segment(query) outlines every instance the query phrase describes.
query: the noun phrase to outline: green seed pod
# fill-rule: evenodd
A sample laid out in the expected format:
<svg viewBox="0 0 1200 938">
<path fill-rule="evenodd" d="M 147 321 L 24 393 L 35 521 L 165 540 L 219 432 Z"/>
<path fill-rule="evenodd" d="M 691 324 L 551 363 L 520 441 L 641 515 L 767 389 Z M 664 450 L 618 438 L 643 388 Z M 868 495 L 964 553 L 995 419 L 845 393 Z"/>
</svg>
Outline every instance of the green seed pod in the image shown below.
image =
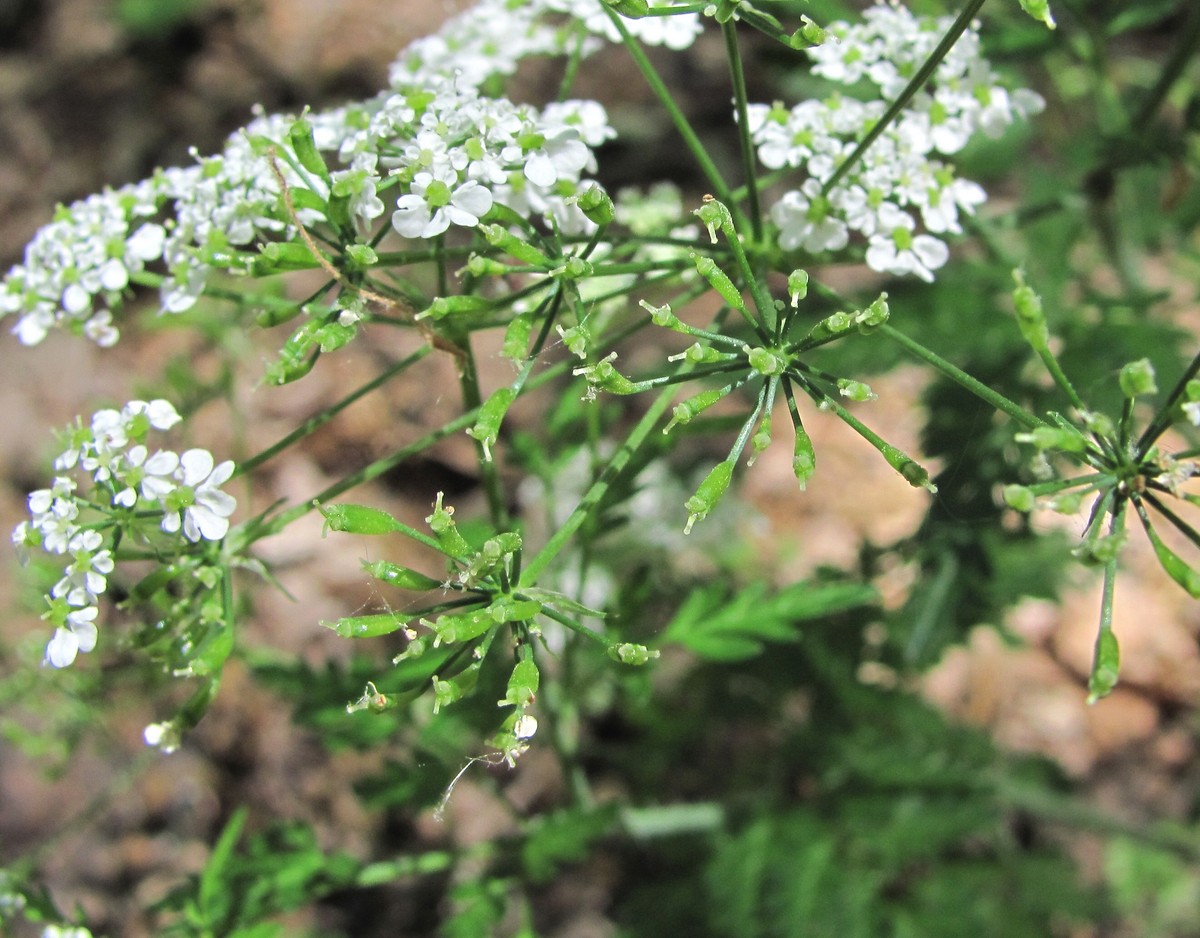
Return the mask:
<svg viewBox="0 0 1200 938">
<path fill-rule="evenodd" d="M 1087 702 L 1093 704 L 1110 693 L 1115 687 L 1119 678 L 1120 656 L 1119 644 L 1111 628 L 1102 628 L 1098 635 L 1094 651 L 1093 663 L 1089 677 L 1088 695 Z"/>
<path fill-rule="evenodd" d="M 312 124 L 305 118 L 301 117 L 292 123 L 288 132 L 289 142 L 300 164 L 307 170 L 317 175 L 327 182 L 330 178 L 329 171 L 322 156 L 316 146 L 314 136 Z"/>
<path fill-rule="evenodd" d="M 839 311 L 827 317 L 812 328 L 802 344 L 809 346 L 825 342 L 845 334 L 853 327 L 855 320 L 851 314 L 843 311 Z"/>
<path fill-rule="evenodd" d="M 1016 442 L 1030 443 L 1040 450 L 1059 450 L 1064 452 L 1083 453 L 1087 448 L 1087 441 L 1077 432 L 1060 427 L 1040 426 L 1028 433 L 1020 433 L 1013 435 Z"/>
<path fill-rule="evenodd" d="M 522 659 L 516 663 L 507 685 L 505 698 L 498 702 L 499 706 L 514 706 L 522 708 L 526 707 L 533 703 L 540 683 L 540 673 L 536 664 L 531 657 Z"/>
<path fill-rule="evenodd" d="M 887 462 L 913 487 L 921 487 L 935 494 L 938 488 L 929 480 L 928 472 L 917 462 L 897 448 L 888 444 L 883 445 L 881 452 Z"/>
<path fill-rule="evenodd" d="M 367 535 L 380 535 L 403 530 L 403 526 L 393 517 L 383 510 L 367 506 L 350 504 L 338 504 L 326 507 L 318 504 L 317 507 L 325 520 L 323 532 L 333 531 Z"/>
<path fill-rule="evenodd" d="M 617 13 L 628 18 L 641 18 L 649 15 L 649 8 L 647 0 L 603 0 L 604 4 Z"/>
<path fill-rule="evenodd" d="M 497 624 L 528 621 L 540 613 L 542 608 L 541 603 L 534 600 L 514 600 L 501 598 L 489 605 L 489 613 Z"/>
<path fill-rule="evenodd" d="M 1019 329 L 1026 340 L 1036 351 L 1048 350 L 1049 333 L 1043 310 L 1041 297 L 1027 285 L 1022 271 L 1018 268 L 1013 271 L 1013 278 L 1017 285 L 1013 292 L 1013 300 Z"/>
<path fill-rule="evenodd" d="M 795 428 L 796 434 L 792 464 L 793 472 L 798 481 L 801 491 L 806 489 L 807 483 L 814 473 L 816 464 L 815 451 L 811 439 L 801 424 L 797 420 Z"/>
<path fill-rule="evenodd" d="M 477 609 L 466 613 L 440 616 L 436 623 L 421 622 L 431 628 L 436 636 L 436 644 L 451 644 L 471 640 L 480 636 L 496 625 L 496 621 L 487 609 Z"/>
<path fill-rule="evenodd" d="M 497 441 L 500 426 L 507 411 L 518 395 L 513 387 L 502 387 L 497 390 L 481 405 L 475 425 L 467 430 L 467 434 L 481 443 L 485 461 L 492 461 L 491 446 Z"/>
<path fill-rule="evenodd" d="M 500 354 L 504 357 L 518 363 L 522 363 L 527 360 L 530 340 L 535 322 L 535 316 L 531 313 L 519 313 L 509 323 L 506 329 Z"/>
<path fill-rule="evenodd" d="M 729 305 L 735 309 L 744 312 L 746 308 L 744 301 L 739 291 L 730 279 L 717 265 L 711 257 L 693 254 L 691 256 L 697 270 Z"/>
<path fill-rule="evenodd" d="M 378 253 L 368 244 L 352 244 L 345 247 L 345 255 L 354 269 L 365 270 L 376 265 L 379 260 Z"/>
<path fill-rule="evenodd" d="M 273 303 L 265 307 L 255 315 L 255 324 L 263 328 L 270 328 L 292 320 L 302 312 L 302 306 L 298 303 Z"/>
<path fill-rule="evenodd" d="M 313 269 L 320 265 L 307 245 L 301 242 L 269 242 L 261 247 L 260 255 L 251 262 L 251 277 L 264 277 L 291 271 Z"/>
<path fill-rule="evenodd" d="M 748 465 L 753 465 L 759 455 L 769 447 L 772 441 L 771 426 L 771 415 L 769 411 L 762 418 L 751 439 L 752 454 L 748 460 Z"/>
<path fill-rule="evenodd" d="M 695 494 L 685 502 L 685 507 L 690 513 L 685 528 L 685 534 L 689 533 L 696 521 L 704 520 L 726 492 L 730 484 L 735 462 L 727 460 L 716 465 L 698 488 Z"/>
<path fill-rule="evenodd" d="M 584 376 L 590 385 L 597 389 L 623 395 L 638 393 L 641 389 L 627 378 L 619 373 L 611 361 L 615 354 L 590 366 L 574 370 L 574 374 Z"/>
<path fill-rule="evenodd" d="M 480 224 L 479 229 L 489 243 L 531 266 L 547 270 L 555 266 L 551 259 L 537 248 L 530 244 L 500 225 Z"/>
<path fill-rule="evenodd" d="M 319 624 L 330 629 L 343 638 L 363 638 L 376 637 L 391 634 L 407 626 L 407 620 L 390 613 L 348 617 L 332 622 L 322 620 Z"/>
<path fill-rule="evenodd" d="M 677 425 L 687 424 L 704 410 L 710 407 L 729 394 L 732 389 L 732 385 L 704 391 L 674 406 L 672 419 L 664 428 L 663 433 L 667 434 Z"/>
<path fill-rule="evenodd" d="M 375 562 L 363 561 L 363 568 L 372 576 L 377 579 L 405 589 L 416 590 L 432 590 L 441 587 L 441 582 L 409 568 L 384 560 L 374 561 Z"/>
<path fill-rule="evenodd" d="M 698 342 L 690 346 L 682 353 L 676 355 L 668 356 L 668 361 L 674 361 L 683 360 L 692 364 L 699 364 L 714 363 L 732 358 L 731 353 L 722 352 L 717 348 L 710 346 L 703 346 Z"/>
<path fill-rule="evenodd" d="M 416 316 L 417 321 L 427 318 L 440 320 L 450 315 L 460 315 L 477 313 L 491 308 L 494 304 L 488 298 L 472 294 L 461 294 L 444 297 L 438 297 L 433 300 L 430 306 Z"/>
</svg>

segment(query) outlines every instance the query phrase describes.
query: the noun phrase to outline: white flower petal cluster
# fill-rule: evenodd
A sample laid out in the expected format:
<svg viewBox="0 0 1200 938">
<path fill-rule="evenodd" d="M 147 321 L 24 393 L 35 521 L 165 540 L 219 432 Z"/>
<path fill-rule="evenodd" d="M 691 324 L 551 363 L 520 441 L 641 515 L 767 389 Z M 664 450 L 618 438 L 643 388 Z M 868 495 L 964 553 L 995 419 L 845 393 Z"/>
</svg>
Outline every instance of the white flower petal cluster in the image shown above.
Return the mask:
<svg viewBox="0 0 1200 938">
<path fill-rule="evenodd" d="M 71 664 L 79 653 L 94 649 L 97 638 L 98 601 L 116 564 L 112 552 L 114 525 L 104 520 L 118 509 L 133 523 L 153 523 L 160 512 L 159 530 L 171 535 L 181 532 L 188 541 L 219 540 L 226 534 L 237 501 L 219 488 L 233 475 L 234 463 L 227 461 L 215 466 L 211 452 L 192 448 L 180 455 L 168 450 L 150 451 L 144 443 L 151 430 L 167 431 L 182 419 L 167 400 L 129 402 L 121 410 L 107 409 L 96 412 L 86 427 L 79 421 L 65 432 L 65 448 L 53 463 L 58 474 L 49 488 L 34 491 L 27 497 L 31 520 L 18 524 L 11 539 L 24 560 L 33 548 L 66 558 L 63 575 L 47 595 L 48 611 L 45 616 L 56 628 L 46 650 L 46 663 L 58 668 Z M 84 472 L 90 484 L 86 494 L 80 494 L 78 481 L 66 472 Z"/>
<path fill-rule="evenodd" d="M 953 166 L 938 157 L 956 154 L 978 131 L 995 138 L 1017 119 L 1039 112 L 1045 104 L 1033 91 L 1006 89 L 981 54 L 978 34 L 968 28 L 939 65 L 931 81 L 870 147 L 861 161 L 828 192 L 825 186 L 858 142 L 883 115 L 887 101 L 898 96 L 949 27 L 952 19 L 920 19 L 899 5 L 879 5 L 866 11 L 861 24 L 833 23 L 829 28 L 831 40 L 809 50 L 816 74 L 849 87 L 863 81 L 876 85 L 879 100 L 864 102 L 837 93 L 824 100 L 808 100 L 788 110 L 781 105 L 752 105 L 747 116 L 760 159 L 768 169 L 802 168 L 809 178 L 797 189 L 788 192 L 770 209 L 783 249 L 812 253 L 842 249 L 854 234 L 867 240 L 866 261 L 874 269 L 898 275 L 912 274 L 929 282 L 948 258 L 948 248 L 938 236 L 962 232 L 960 217 L 971 214 L 987 199 L 983 188 L 971 181 L 955 177 Z"/>
<path fill-rule="evenodd" d="M 195 304 L 214 271 L 249 272 L 261 243 L 294 238 L 296 225 L 316 226 L 329 223 L 319 205 L 343 197 L 362 236 L 383 217 L 404 237 L 432 238 L 455 226 L 472 228 L 498 203 L 576 234 L 592 228 L 572 199 L 590 183 L 584 175 L 595 171 L 594 148 L 615 136 L 603 107 L 592 101 L 557 102 L 540 110 L 485 96 L 478 88 L 488 76 L 511 73 L 525 55 L 563 53 L 579 44 L 569 17 L 607 19 L 599 2 L 483 0 L 433 35 L 412 44 L 392 66 L 391 90 L 360 104 L 308 115 L 317 147 L 330 161 L 329 179 L 299 169 L 288 138 L 292 115 L 263 115 L 229 138 L 222 152 L 185 167 L 158 171 L 151 179 L 72 204 L 35 236 L 22 261 L 0 281 L 0 317 L 17 316 L 15 331 L 24 344 L 38 344 L 54 327 L 85 334 L 102 346 L 113 345 L 120 337 L 112 318 L 126 298 L 131 279 L 148 267 L 161 278 L 161 311 L 179 313 Z M 629 21 L 664 42 L 677 45 L 688 16 Z M 284 209 L 279 175 L 295 193 L 304 188 L 317 198 L 301 201 L 294 218 Z"/>
</svg>

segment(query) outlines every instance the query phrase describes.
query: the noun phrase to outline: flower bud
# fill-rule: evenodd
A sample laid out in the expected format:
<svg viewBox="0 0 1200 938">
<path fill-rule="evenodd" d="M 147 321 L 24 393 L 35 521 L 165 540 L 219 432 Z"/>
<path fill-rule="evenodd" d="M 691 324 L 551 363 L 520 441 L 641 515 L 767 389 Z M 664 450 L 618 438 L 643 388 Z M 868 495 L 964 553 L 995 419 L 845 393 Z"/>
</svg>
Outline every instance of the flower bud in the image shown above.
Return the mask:
<svg viewBox="0 0 1200 938">
<path fill-rule="evenodd" d="M 597 185 L 592 185 L 577 197 L 576 201 L 577 205 L 586 218 L 601 227 L 606 226 L 612 222 L 615 216 L 615 207 L 613 201 L 604 189 Z"/>
<path fill-rule="evenodd" d="M 1131 362 L 1122 367 L 1119 377 L 1119 383 L 1124 396 L 1131 399 L 1140 396 L 1157 393 L 1157 388 L 1155 378 L 1155 371 L 1149 359 L 1144 358 L 1137 361 Z"/>
</svg>

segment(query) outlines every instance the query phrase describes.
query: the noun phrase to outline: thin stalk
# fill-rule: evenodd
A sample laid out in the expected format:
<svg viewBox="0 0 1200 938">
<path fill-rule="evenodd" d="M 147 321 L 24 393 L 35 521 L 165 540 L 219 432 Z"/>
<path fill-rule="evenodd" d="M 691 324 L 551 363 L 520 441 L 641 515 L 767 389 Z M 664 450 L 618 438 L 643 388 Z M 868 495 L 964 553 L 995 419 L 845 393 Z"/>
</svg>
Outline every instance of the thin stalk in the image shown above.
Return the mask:
<svg viewBox="0 0 1200 938">
<path fill-rule="evenodd" d="M 760 201 L 755 174 L 755 156 L 750 134 L 748 114 L 748 102 L 744 71 L 737 39 L 735 22 L 731 20 L 722 24 L 722 28 L 730 70 L 737 116 L 737 126 L 744 170 L 747 204 L 753 239 L 756 243 L 761 242 L 763 236 Z"/>
<path fill-rule="evenodd" d="M 639 447 L 643 444 L 653 428 L 666 411 L 674 397 L 674 387 L 669 387 L 660 393 L 621 447 L 567 519 L 527 566 L 524 579 L 526 583 L 533 583 L 542 570 L 553 560 L 588 517 L 593 509 L 600 501 Z"/>
<path fill-rule="evenodd" d="M 1136 450 L 1136 460 L 1139 461 L 1144 458 L 1153 444 L 1171 422 L 1174 408 L 1185 395 L 1188 383 L 1200 372 L 1200 353 L 1198 353 L 1176 383 L 1151 422 L 1138 440 Z"/>
<path fill-rule="evenodd" d="M 293 431 L 262 451 L 237 465 L 233 477 L 250 472 L 290 446 L 319 429 L 339 413 L 392 378 L 420 360 L 433 350 L 432 346 L 424 345 L 411 355 L 387 368 L 379 375 L 339 401 L 303 423 Z"/>
<path fill-rule="evenodd" d="M 821 194 L 826 197 L 837 183 L 841 181 L 875 141 L 895 119 L 932 75 L 938 66 L 981 8 L 986 0 L 969 0 L 947 32 L 908 84 L 875 125 L 822 187 Z"/>
<path fill-rule="evenodd" d="M 476 459 L 487 500 L 492 523 L 497 530 L 504 530 L 508 524 L 508 515 L 503 488 L 495 461 L 488 457 L 487 449 L 481 440 L 475 440 Z M 459 381 L 465 410 L 477 413 L 483 402 L 475 360 L 468 335 L 464 335 L 461 341 L 455 343 L 464 353 L 459 371 Z"/>
<path fill-rule="evenodd" d="M 1046 424 L 1046 422 L 1036 417 L 1005 397 L 889 325 L 884 323 L 879 330 L 914 355 L 927 362 L 947 377 L 1009 416 L 1023 426 L 1032 429 Z"/>
<path fill-rule="evenodd" d="M 628 52 L 650 88 L 664 108 L 703 173 L 713 187 L 715 196 L 730 207 L 731 212 L 738 212 L 728 186 L 685 116 L 673 99 L 669 90 L 638 43 L 627 30 L 620 16 L 606 7 L 606 12 L 617 29 Z"/>
</svg>

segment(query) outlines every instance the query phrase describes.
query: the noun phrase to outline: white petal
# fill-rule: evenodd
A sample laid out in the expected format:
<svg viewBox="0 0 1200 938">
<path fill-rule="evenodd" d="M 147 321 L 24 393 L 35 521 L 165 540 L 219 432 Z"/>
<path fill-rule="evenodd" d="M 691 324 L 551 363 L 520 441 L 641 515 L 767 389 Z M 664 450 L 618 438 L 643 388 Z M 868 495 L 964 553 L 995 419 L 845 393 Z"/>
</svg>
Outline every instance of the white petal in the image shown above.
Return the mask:
<svg viewBox="0 0 1200 938">
<path fill-rule="evenodd" d="M 184 452 L 180 458 L 180 465 L 181 481 L 187 486 L 196 486 L 206 479 L 212 471 L 214 463 L 212 454 L 207 450 L 200 448 L 196 448 Z"/>
<path fill-rule="evenodd" d="M 69 666 L 76 658 L 79 648 L 79 642 L 75 634 L 68 630 L 60 628 L 55 631 L 45 650 L 45 661 L 53 667 L 60 668 Z"/>
</svg>

